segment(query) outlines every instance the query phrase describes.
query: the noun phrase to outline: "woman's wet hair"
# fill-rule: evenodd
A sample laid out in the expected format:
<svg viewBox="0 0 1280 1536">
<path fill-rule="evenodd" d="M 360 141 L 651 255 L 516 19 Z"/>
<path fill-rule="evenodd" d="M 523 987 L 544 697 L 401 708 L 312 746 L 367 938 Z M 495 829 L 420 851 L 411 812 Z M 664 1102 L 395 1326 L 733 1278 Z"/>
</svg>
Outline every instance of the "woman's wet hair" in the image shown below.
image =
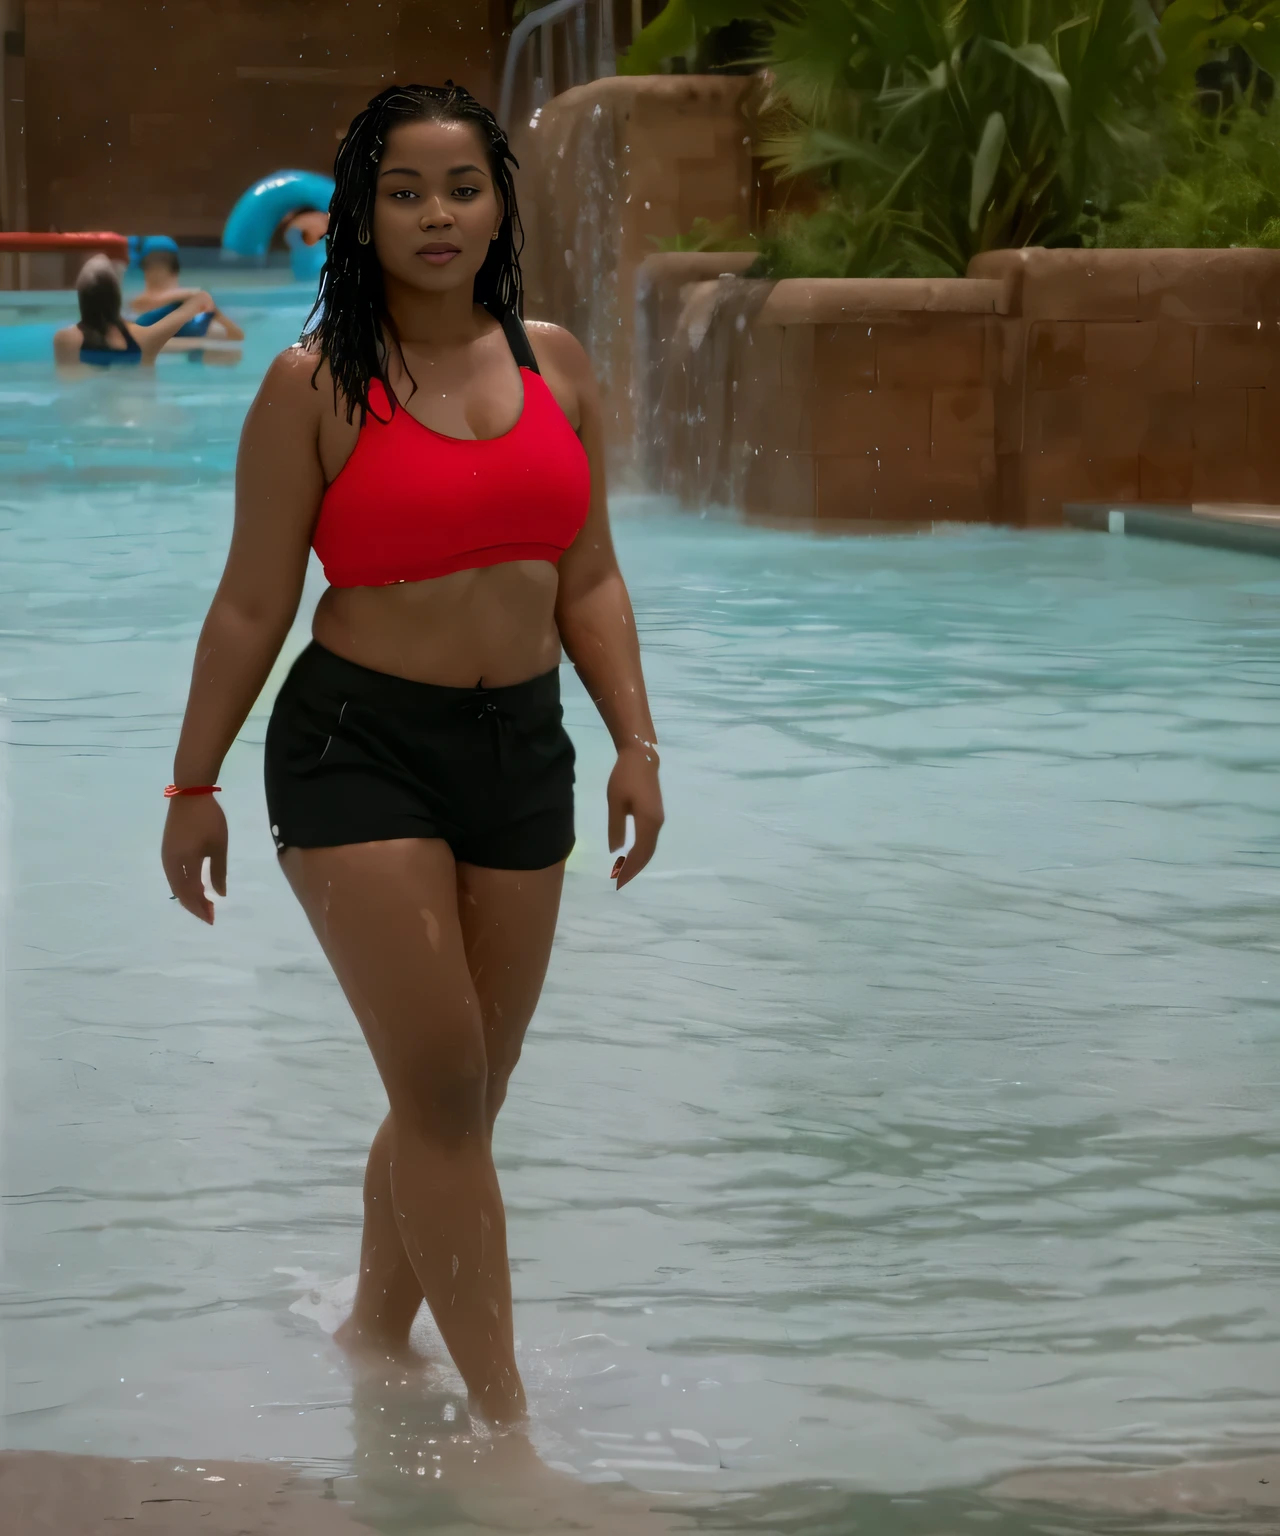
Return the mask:
<svg viewBox="0 0 1280 1536">
<path fill-rule="evenodd" d="M 80 327 L 86 347 L 102 349 L 108 346 L 108 333 L 113 330 L 126 337 L 122 315 L 122 292 L 115 266 L 106 254 L 94 254 L 83 264 L 77 279 L 76 287 L 80 311 Z"/>
<path fill-rule="evenodd" d="M 319 351 L 321 363 L 327 359 L 337 397 L 344 396 L 348 421 L 359 411 L 362 425 L 368 410 L 369 385 L 375 377 L 387 384 L 384 331 L 397 343 L 394 327 L 386 308 L 383 275 L 373 241 L 373 219 L 379 168 L 390 132 L 401 124 L 418 121 L 470 124 L 482 141 L 504 216 L 474 282 L 474 299 L 498 319 L 523 312 L 523 290 L 519 262 L 523 239 L 511 170 L 517 166 L 505 134 L 491 111 L 450 80 L 442 87 L 418 85 L 391 86 L 379 93 L 353 121 L 336 155 L 325 264 L 316 301 L 301 338 Z"/>
</svg>

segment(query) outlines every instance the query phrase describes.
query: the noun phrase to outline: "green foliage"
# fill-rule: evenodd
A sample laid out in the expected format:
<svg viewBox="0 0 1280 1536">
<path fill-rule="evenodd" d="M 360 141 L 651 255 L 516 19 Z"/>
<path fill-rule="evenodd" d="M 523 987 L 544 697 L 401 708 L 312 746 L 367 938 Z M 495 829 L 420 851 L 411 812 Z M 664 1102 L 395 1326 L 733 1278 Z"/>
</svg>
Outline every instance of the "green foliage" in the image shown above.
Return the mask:
<svg viewBox="0 0 1280 1536">
<path fill-rule="evenodd" d="M 1109 247 L 1163 247 L 1216 248 L 1238 246 L 1280 247 L 1280 118 L 1245 110 L 1225 122 L 1189 112 L 1169 127 L 1168 167 L 1141 199 L 1124 204 L 1117 219 L 1101 223 L 1096 244 Z"/>
<path fill-rule="evenodd" d="M 1164 77 L 1174 91 L 1189 92 L 1198 70 L 1208 58 L 1223 51 L 1238 49 L 1256 66 L 1273 76 L 1280 75 L 1280 0 L 1171 0 L 1160 20 L 1159 39 L 1165 58 Z"/>
<path fill-rule="evenodd" d="M 764 20 L 768 10 L 767 0 L 669 0 L 662 12 L 635 37 L 631 46 L 618 61 L 618 74 L 641 75 L 660 73 L 666 61 L 679 57 L 692 58 L 708 33 L 736 22 L 754 22 Z"/>
<path fill-rule="evenodd" d="M 959 274 L 980 250 L 1029 245 L 1280 245 L 1280 103 L 1271 118 L 1263 115 L 1280 74 L 1280 0 L 669 0 L 665 10 L 641 33 L 620 69 L 633 74 L 657 70 L 675 56 L 693 60 L 715 29 L 746 22 L 757 28 L 772 83 L 768 114 L 770 167 L 784 179 L 801 178 L 827 198 L 818 213 L 782 218 L 760 239 L 761 267 L 776 276 L 878 276 Z M 730 249 L 704 221 L 666 249 Z"/>
<path fill-rule="evenodd" d="M 784 175 L 819 177 L 832 191 L 832 207 L 815 222 L 787 221 L 770 249 L 780 271 L 811 261 L 820 238 L 845 274 L 904 271 L 963 272 L 974 253 L 1004 246 L 1076 243 L 1085 200 L 1106 200 L 1138 138 L 1138 108 L 1149 98 L 1160 65 L 1154 13 L 1134 0 L 795 0 L 774 27 L 771 56 L 777 92 L 791 120 L 773 139 L 771 164 Z"/>
<path fill-rule="evenodd" d="M 895 223 L 868 215 L 835 198 L 823 210 L 807 216 L 793 215 L 781 221 L 760 238 L 760 274 L 776 278 L 803 277 L 943 277 L 955 275 L 954 268 L 929 250 L 925 242 L 916 238 L 914 226 L 907 218 Z"/>
<path fill-rule="evenodd" d="M 754 236 L 741 234 L 736 217 L 732 216 L 714 223 L 703 217 L 696 218 L 690 231 L 670 237 L 650 237 L 657 250 L 671 252 L 711 252 L 752 251 L 758 247 Z"/>
</svg>

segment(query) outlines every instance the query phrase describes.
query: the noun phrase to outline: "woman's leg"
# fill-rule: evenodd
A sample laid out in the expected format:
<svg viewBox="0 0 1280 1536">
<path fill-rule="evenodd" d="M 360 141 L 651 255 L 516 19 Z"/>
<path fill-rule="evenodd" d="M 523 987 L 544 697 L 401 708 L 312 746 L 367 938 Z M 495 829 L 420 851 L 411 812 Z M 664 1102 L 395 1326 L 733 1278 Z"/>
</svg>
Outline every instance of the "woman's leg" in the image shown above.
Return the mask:
<svg viewBox="0 0 1280 1536">
<path fill-rule="evenodd" d="M 469 971 L 481 1004 L 487 1053 L 486 1114 L 491 1135 L 545 980 L 558 918 L 564 872 L 564 862 L 536 871 L 486 868 L 463 863 L 457 866 L 459 916 Z"/>
<path fill-rule="evenodd" d="M 557 922 L 564 868 L 563 863 L 539 871 L 512 871 L 461 864 L 457 866 L 458 912 L 468 967 L 479 1001 L 485 1034 L 487 1067 L 486 1118 L 490 1136 L 542 989 Z M 410 1359 L 409 1335 L 422 1299 L 422 1289 L 402 1243 L 391 1203 L 391 1118 L 389 1114 L 376 1133 L 369 1155 L 364 1182 L 364 1223 L 357 1291 L 351 1314 L 339 1329 L 336 1338 L 345 1348 L 367 1350 L 379 1358 Z"/>
<path fill-rule="evenodd" d="M 418 1363 L 409 1342 L 411 1330 L 423 1299 L 422 1288 L 407 1256 L 395 1217 L 391 1191 L 392 1119 L 388 1112 L 375 1135 L 367 1160 L 363 1189 L 364 1216 L 357 1286 L 351 1313 L 334 1334 L 339 1345 L 353 1353 L 368 1354 L 378 1360 Z"/>
<path fill-rule="evenodd" d="M 395 1220 L 419 1284 L 478 1412 L 497 1425 L 519 1421 L 526 1407 L 514 1355 L 504 1213 L 490 1154 L 486 1033 L 460 922 L 456 865 L 443 841 L 413 839 L 316 849 L 290 849 L 282 863 L 365 1034 L 390 1100 L 391 1189 Z"/>
</svg>

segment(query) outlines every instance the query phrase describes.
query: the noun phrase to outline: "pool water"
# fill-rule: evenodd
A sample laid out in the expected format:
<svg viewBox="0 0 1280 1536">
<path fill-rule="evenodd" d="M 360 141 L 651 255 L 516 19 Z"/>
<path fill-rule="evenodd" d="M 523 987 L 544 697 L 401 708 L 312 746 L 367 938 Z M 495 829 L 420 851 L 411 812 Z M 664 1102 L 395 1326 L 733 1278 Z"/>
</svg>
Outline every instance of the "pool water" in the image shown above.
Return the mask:
<svg viewBox="0 0 1280 1536">
<path fill-rule="evenodd" d="M 1280 566 L 1238 555 L 1091 535 L 967 530 L 903 539 L 815 538 L 620 497 L 615 534 L 641 626 L 669 817 L 656 864 L 620 896 L 609 887 L 604 806 L 608 738 L 566 669 L 567 718 L 579 747 L 579 831 L 551 974 L 496 1140 L 509 1217 L 520 1356 L 545 1454 L 583 1473 L 680 1493 L 707 1529 L 906 1532 L 1100 1530 L 1099 1515 L 1009 1505 L 983 1492 L 1000 1475 L 1027 1467 L 1146 1465 L 1274 1448 L 1280 1405 L 1280 1004 L 1276 709 L 1280 694 Z M 328 1338 L 354 1282 L 363 1162 L 382 1096 L 357 1030 L 274 863 L 259 781 L 269 687 L 222 773 L 231 832 L 230 894 L 210 932 L 170 903 L 157 860 L 163 802 L 195 638 L 226 550 L 237 427 L 269 356 L 298 332 L 304 296 L 285 292 L 233 308 L 251 334 L 242 363 L 213 369 L 165 358 L 155 374 L 62 384 L 40 360 L 0 370 L 4 891 L 3 1444 L 113 1455 L 290 1458 L 344 1477 L 354 1464 L 392 1468 L 457 1419 L 456 1382 L 386 1401 L 353 1386 Z M 276 676 L 303 643 L 316 574 Z"/>
</svg>

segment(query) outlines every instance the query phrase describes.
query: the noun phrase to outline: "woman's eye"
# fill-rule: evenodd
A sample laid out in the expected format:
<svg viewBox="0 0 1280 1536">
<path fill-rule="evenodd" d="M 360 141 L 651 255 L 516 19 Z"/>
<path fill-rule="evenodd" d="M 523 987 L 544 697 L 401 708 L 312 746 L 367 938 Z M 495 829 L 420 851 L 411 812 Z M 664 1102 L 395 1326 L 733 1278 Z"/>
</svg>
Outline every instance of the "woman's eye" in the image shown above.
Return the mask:
<svg viewBox="0 0 1280 1536">
<path fill-rule="evenodd" d="M 393 200 L 400 200 L 414 197 L 415 193 L 410 189 L 398 189 L 391 194 Z"/>
<path fill-rule="evenodd" d="M 467 186 L 455 188 L 455 195 L 463 198 L 469 200 L 478 195 L 478 188 Z"/>
</svg>

